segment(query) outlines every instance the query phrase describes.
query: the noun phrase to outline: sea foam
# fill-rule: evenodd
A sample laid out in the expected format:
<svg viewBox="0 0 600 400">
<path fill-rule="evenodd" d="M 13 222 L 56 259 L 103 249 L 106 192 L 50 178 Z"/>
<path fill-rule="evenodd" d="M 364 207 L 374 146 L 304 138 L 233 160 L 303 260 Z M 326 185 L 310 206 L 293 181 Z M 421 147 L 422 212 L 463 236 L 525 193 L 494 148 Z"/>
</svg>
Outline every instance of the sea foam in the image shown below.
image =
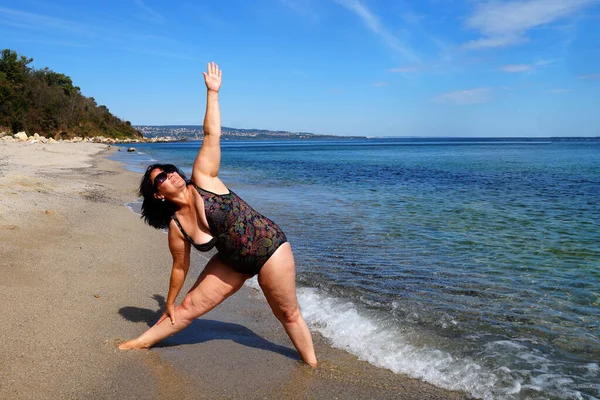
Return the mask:
<svg viewBox="0 0 600 400">
<path fill-rule="evenodd" d="M 489 359 L 502 360 L 503 353 L 512 353 L 513 358 L 517 354 L 534 369 L 538 370 L 539 374 L 528 379 L 518 372 L 496 361 L 493 370 L 481 362 L 467 357 L 458 357 L 445 350 L 411 344 L 410 338 L 402 332 L 402 328 L 368 310 L 362 309 L 349 299 L 342 299 L 331 296 L 315 288 L 301 287 L 298 291 L 298 297 L 303 315 L 312 330 L 318 332 L 330 341 L 332 346 L 347 351 L 376 366 L 428 382 L 438 387 L 465 392 L 476 398 L 489 399 L 518 399 L 522 398 L 541 399 L 548 398 L 549 394 L 562 398 L 585 399 L 597 399 L 576 390 L 569 384 L 573 382 L 570 378 L 559 374 L 549 374 L 545 372 L 552 367 L 547 359 L 517 340 L 500 340 L 491 342 L 482 350 Z M 256 277 L 246 282 L 248 286 L 260 291 Z M 597 374 L 598 364 L 589 364 L 587 368 L 590 374 Z"/>
</svg>

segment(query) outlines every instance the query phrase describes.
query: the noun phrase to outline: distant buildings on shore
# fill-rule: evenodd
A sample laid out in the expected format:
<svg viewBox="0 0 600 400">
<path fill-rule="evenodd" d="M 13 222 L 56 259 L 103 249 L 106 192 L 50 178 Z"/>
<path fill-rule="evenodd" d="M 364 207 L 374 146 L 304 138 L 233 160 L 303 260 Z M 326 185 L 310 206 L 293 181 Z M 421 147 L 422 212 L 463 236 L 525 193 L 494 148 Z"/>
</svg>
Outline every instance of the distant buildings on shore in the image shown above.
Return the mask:
<svg viewBox="0 0 600 400">
<path fill-rule="evenodd" d="M 222 127 L 222 139 L 245 139 L 249 140 L 256 139 L 335 139 L 358 138 L 364 138 L 361 136 L 352 136 L 354 137 L 331 135 L 325 135 L 303 132 L 298 132 L 276 131 L 253 129 L 240 129 L 236 128 Z M 198 140 L 202 139 L 204 134 L 202 125 L 175 125 L 159 126 L 137 125 L 135 128 L 142 133 L 144 137 L 148 139 L 157 138 L 175 140 Z"/>
</svg>

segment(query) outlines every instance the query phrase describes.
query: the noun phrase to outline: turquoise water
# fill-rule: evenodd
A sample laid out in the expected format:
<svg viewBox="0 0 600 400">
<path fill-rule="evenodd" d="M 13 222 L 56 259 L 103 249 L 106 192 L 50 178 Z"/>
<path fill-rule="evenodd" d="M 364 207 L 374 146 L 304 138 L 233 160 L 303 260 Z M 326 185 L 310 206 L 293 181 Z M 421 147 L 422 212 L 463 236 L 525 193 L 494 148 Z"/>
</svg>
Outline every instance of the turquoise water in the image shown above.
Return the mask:
<svg viewBox="0 0 600 400">
<path fill-rule="evenodd" d="M 334 141 L 223 141 L 221 178 L 245 200 L 283 227 L 293 246 L 298 269 L 299 299 L 311 327 L 328 337 L 333 345 L 347 350 L 376 365 L 426 380 L 441 387 L 467 391 L 476 397 L 528 399 L 567 398 L 600 398 L 600 189 L 600 142 L 553 142 L 549 140 L 435 139 L 365 139 Z M 119 153 L 117 159 L 127 162 L 132 170 L 141 170 L 153 160 L 173 162 L 189 172 L 200 142 L 136 145 L 138 154 Z"/>
</svg>

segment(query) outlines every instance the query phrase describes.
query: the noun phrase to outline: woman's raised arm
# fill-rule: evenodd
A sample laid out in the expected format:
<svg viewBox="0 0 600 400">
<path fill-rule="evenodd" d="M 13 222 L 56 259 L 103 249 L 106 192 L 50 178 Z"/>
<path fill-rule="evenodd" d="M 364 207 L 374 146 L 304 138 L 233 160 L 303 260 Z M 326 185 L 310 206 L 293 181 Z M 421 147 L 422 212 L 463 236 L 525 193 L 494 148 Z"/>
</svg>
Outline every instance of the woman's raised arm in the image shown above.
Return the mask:
<svg viewBox="0 0 600 400">
<path fill-rule="evenodd" d="M 207 95 L 206 112 L 204 122 L 204 137 L 203 142 L 193 166 L 192 181 L 202 187 L 211 186 L 215 185 L 212 178 L 217 177 L 219 171 L 221 155 L 220 147 L 221 125 L 220 111 L 218 99 L 218 94 L 221 84 L 222 76 L 222 72 L 214 62 L 208 63 L 207 72 L 203 72 L 204 79 L 207 89 Z"/>
</svg>

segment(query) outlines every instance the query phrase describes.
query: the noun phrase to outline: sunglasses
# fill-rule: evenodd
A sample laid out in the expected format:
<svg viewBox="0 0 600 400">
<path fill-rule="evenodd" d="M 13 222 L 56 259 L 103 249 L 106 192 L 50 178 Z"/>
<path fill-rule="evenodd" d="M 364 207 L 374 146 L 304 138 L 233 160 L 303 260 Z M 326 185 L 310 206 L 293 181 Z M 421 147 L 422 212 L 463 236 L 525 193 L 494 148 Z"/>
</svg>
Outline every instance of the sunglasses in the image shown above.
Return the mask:
<svg viewBox="0 0 600 400">
<path fill-rule="evenodd" d="M 164 170 L 155 176 L 154 181 L 154 189 L 155 193 L 158 189 L 158 186 L 168 179 L 168 173 L 172 173 L 177 171 L 177 169 L 173 167 L 166 167 L 161 169 Z"/>
</svg>

